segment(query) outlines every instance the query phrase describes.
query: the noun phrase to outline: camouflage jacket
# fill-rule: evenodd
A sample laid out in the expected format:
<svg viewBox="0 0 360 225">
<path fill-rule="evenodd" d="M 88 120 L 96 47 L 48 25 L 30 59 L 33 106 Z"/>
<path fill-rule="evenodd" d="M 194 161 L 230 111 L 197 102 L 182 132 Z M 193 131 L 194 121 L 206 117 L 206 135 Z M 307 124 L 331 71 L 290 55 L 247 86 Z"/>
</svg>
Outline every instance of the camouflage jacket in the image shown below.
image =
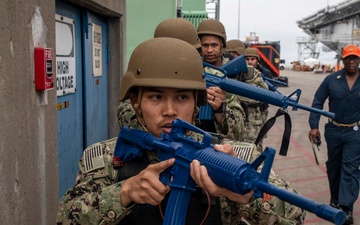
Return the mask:
<svg viewBox="0 0 360 225">
<path fill-rule="evenodd" d="M 105 141 L 94 144 L 85 149 L 83 156 L 79 163 L 79 170 L 75 186 L 69 189 L 62 199 L 60 203 L 57 215 L 57 225 L 64 225 L 66 224 L 70 225 L 80 224 L 84 225 L 99 224 L 117 224 L 123 218 L 131 212 L 131 209 L 127 209 L 121 206 L 120 199 L 120 192 L 123 182 L 115 182 L 116 174 L 112 161 L 117 138 L 113 138 Z M 246 205 L 241 205 L 230 201 L 224 197 L 220 198 L 222 220 L 224 225 L 238 225 L 241 220 L 245 221 L 249 224 L 258 225 L 267 225 L 271 224 L 284 225 L 295 225 L 303 224 L 305 216 L 305 211 L 297 207 L 284 202 L 276 197 L 265 195 L 266 197 L 262 199 L 253 199 L 252 202 Z M 253 161 L 259 154 L 255 149 L 253 144 L 234 142 L 230 142 L 225 139 L 222 143 L 231 143 L 238 154 L 238 157 L 246 161 Z M 289 183 L 284 180 L 280 179 L 272 172 L 269 179 L 269 183 L 283 189 L 292 192 L 298 193 Z"/>
<path fill-rule="evenodd" d="M 244 128 L 244 132 L 240 139 L 237 140 L 241 141 L 255 143 L 257 137 L 262 127 L 267 119 L 268 113 L 268 109 L 263 109 L 264 103 L 259 102 L 259 101 L 248 98 L 241 96 L 237 96 L 237 101 L 239 101 L 244 110 L 245 114 Z M 265 89 L 268 89 L 268 87 L 261 75 L 261 72 L 253 67 L 248 65 L 247 67 L 248 71 L 247 73 L 243 73 L 239 76 L 236 79 L 254 86 Z M 260 142 L 258 147 L 261 152 L 263 148 L 262 146 L 262 142 Z"/>
<path fill-rule="evenodd" d="M 126 100 L 121 102 L 120 103 L 117 109 L 117 113 L 118 123 L 120 127 L 121 128 L 125 126 L 126 127 L 132 127 L 137 128 L 139 127 L 138 123 L 139 124 L 136 117 L 135 112 L 129 99 Z"/>
<path fill-rule="evenodd" d="M 229 126 L 232 128 L 226 137 L 230 139 L 247 142 L 255 143 L 257 137 L 260 130 L 267 119 L 268 113 L 268 109 L 263 110 L 260 106 L 261 103 L 259 101 L 241 96 L 231 94 L 227 92 L 226 98 L 226 102 L 229 107 L 229 114 L 224 118 L 227 118 Z M 242 73 L 236 76 L 234 79 L 262 88 L 267 89 L 269 88 L 261 76 L 261 72 L 249 65 L 247 65 L 247 73 Z M 221 76 L 223 75 L 221 72 L 213 68 L 205 67 L 205 71 L 209 73 Z M 262 142 L 258 144 L 259 151 L 263 151 Z M 228 63 L 229 59 L 227 58 L 223 58 L 222 64 Z M 238 126 L 231 125 L 234 123 L 240 123 Z M 240 124 L 242 126 L 240 129 Z"/>
<path fill-rule="evenodd" d="M 226 127 L 226 128 L 228 132 L 225 134 L 221 132 L 221 129 L 219 129 L 219 124 L 215 123 L 216 128 L 218 133 L 225 135 L 228 139 L 240 140 L 242 135 L 245 130 L 244 129 L 245 113 L 238 100 L 237 100 L 235 95 L 228 93 L 227 92 L 225 101 L 226 103 L 226 110 L 224 116 L 222 120 L 222 126 Z M 220 71 L 209 67 L 205 67 L 205 72 L 219 76 L 223 76 L 224 74 Z M 222 61 L 222 65 L 226 64 L 230 60 L 227 58 L 223 58 Z"/>
<path fill-rule="evenodd" d="M 243 82 L 259 87 L 264 89 L 268 89 L 268 87 L 261 75 L 261 72 L 253 67 L 249 65 L 247 65 L 247 73 L 242 73 L 234 78 L 236 79 Z M 249 104 L 252 104 L 259 103 L 259 101 L 252 99 L 240 96 L 239 97 L 241 101 L 241 102 L 245 102 Z"/>
</svg>

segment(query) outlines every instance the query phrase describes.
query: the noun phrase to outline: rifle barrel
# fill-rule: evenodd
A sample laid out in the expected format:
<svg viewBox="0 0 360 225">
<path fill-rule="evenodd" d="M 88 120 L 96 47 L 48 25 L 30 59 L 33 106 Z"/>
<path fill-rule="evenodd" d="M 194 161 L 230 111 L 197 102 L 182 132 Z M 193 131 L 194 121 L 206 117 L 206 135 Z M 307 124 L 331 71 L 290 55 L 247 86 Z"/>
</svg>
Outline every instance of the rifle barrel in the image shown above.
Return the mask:
<svg viewBox="0 0 360 225">
<path fill-rule="evenodd" d="M 325 204 L 319 203 L 310 199 L 303 197 L 292 192 L 285 191 L 269 184 L 269 183 L 263 181 L 257 182 L 256 188 L 268 194 L 276 196 L 285 201 L 289 203 L 297 206 L 315 214 L 319 217 L 333 222 L 338 225 L 343 224 L 347 216 L 342 211 Z"/>
<path fill-rule="evenodd" d="M 288 105 L 292 106 L 294 111 L 298 108 L 315 113 L 331 118 L 335 117 L 334 113 L 321 110 L 307 106 L 299 104 L 294 100 L 290 99 L 286 96 L 278 92 L 269 91 L 269 90 L 261 88 L 236 80 L 209 74 L 205 74 L 206 82 L 208 87 L 211 86 L 217 86 L 226 91 L 230 93 L 245 97 L 256 100 L 262 102 L 281 107 L 286 109 Z"/>
</svg>

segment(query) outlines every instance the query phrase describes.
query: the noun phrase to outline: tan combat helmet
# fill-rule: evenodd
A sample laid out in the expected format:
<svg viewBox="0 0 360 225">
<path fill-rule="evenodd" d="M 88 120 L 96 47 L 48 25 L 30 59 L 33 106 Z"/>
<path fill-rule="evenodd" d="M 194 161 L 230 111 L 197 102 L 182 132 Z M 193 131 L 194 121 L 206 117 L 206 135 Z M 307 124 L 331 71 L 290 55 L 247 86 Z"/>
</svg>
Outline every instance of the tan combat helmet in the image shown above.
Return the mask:
<svg viewBox="0 0 360 225">
<path fill-rule="evenodd" d="M 203 20 L 198 26 L 197 32 L 199 37 L 201 37 L 201 35 L 214 35 L 220 37 L 222 40 L 224 49 L 226 46 L 226 34 L 224 26 L 220 21 L 211 19 L 206 19 L 208 20 Z"/>
<path fill-rule="evenodd" d="M 165 37 L 158 37 L 143 42 L 135 48 L 130 58 L 128 68 L 123 77 L 121 82 L 120 97 L 120 101 L 122 101 L 129 98 L 129 93 L 133 87 L 156 87 L 173 88 L 198 90 L 198 95 L 197 99 L 199 105 L 206 104 L 206 85 L 203 72 L 202 60 L 197 50 L 191 45 L 183 40 Z"/>
<path fill-rule="evenodd" d="M 200 41 L 197 34 L 197 31 L 194 25 L 189 21 L 185 19 L 181 18 L 171 18 L 165 20 L 158 24 L 158 25 L 155 30 L 154 34 L 154 38 L 163 37 L 171 37 L 175 38 L 180 39 L 189 43 L 195 47 L 196 48 L 200 48 L 201 46 Z"/>
<path fill-rule="evenodd" d="M 259 54 L 257 49 L 252 47 L 249 47 L 245 49 L 245 52 L 244 57 L 250 57 L 248 56 L 256 57 L 258 62 L 260 62 L 260 59 Z"/>
<path fill-rule="evenodd" d="M 229 52 L 235 52 L 239 55 L 244 55 L 246 46 L 245 48 L 245 46 L 244 43 L 239 40 L 235 39 L 227 41 L 226 45 L 226 49 L 224 50 L 227 50 Z"/>
</svg>

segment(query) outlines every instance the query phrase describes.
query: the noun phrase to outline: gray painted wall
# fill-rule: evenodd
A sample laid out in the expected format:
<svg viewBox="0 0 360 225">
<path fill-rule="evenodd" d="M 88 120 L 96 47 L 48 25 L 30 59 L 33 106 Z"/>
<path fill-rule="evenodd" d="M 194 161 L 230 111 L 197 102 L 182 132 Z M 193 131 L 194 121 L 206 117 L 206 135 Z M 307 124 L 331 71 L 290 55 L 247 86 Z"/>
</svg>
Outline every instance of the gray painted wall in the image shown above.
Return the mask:
<svg viewBox="0 0 360 225">
<path fill-rule="evenodd" d="M 2 0 L 0 10 L 0 133 L 0 225 L 15 224 L 25 224 L 44 225 L 55 224 L 58 201 L 57 139 L 57 132 L 56 89 L 42 92 L 36 92 L 34 84 L 34 47 L 46 47 L 55 49 L 55 0 L 28 0 L 24 1 Z M 118 132 L 118 126 L 116 120 L 116 108 L 118 104 L 120 77 L 123 72 L 125 60 L 125 38 L 123 34 L 125 29 L 125 0 L 106 0 L 91 1 L 79 0 L 74 2 L 109 17 L 109 44 L 110 52 L 109 75 L 109 104 L 110 109 L 109 122 L 110 136 L 116 136 Z"/>
</svg>

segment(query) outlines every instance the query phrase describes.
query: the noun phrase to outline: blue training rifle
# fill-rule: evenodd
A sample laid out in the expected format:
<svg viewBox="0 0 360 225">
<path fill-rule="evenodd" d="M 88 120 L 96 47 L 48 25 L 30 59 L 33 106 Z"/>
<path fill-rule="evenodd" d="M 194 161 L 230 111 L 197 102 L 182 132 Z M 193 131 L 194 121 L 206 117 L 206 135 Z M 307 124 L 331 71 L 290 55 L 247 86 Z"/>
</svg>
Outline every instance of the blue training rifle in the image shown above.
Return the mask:
<svg viewBox="0 0 360 225">
<path fill-rule="evenodd" d="M 246 63 L 242 55 L 225 64 L 222 68 L 218 68 L 207 63 L 202 63 L 207 66 L 217 69 L 225 75 L 221 76 L 215 75 L 204 72 L 207 87 L 216 86 L 227 92 L 252 99 L 280 107 L 284 109 L 291 105 L 293 110 L 301 109 L 312 112 L 331 118 L 335 117 L 334 113 L 325 111 L 307 106 L 298 103 L 301 93 L 300 89 L 295 90 L 292 94 L 286 96 L 278 92 L 274 92 L 266 89 L 261 88 L 236 80 L 227 78 L 227 74 L 239 74 L 242 72 L 247 71 Z M 200 115 L 201 113 L 202 108 L 200 108 Z"/>
<path fill-rule="evenodd" d="M 237 74 L 238 74 L 242 73 L 240 72 L 247 73 L 247 69 L 246 62 L 244 56 L 239 56 L 228 63 L 224 64 L 221 68 L 225 75 L 230 78 Z M 261 74 L 264 81 L 268 86 L 270 91 L 277 91 L 276 85 L 272 85 L 275 84 L 282 86 L 287 87 L 288 87 L 288 84 L 265 76 L 264 74 Z M 217 68 L 207 63 L 206 67 L 207 66 L 209 66 L 215 69 Z"/>
<path fill-rule="evenodd" d="M 281 93 L 277 90 L 277 86 L 274 85 L 274 84 L 286 87 L 288 87 L 288 84 L 271 78 L 267 77 L 263 74 L 261 74 L 262 77 L 265 83 L 267 84 L 270 91 Z"/>
<path fill-rule="evenodd" d="M 212 138 L 210 134 L 186 122 L 176 118 L 172 123 L 172 128 L 170 134 L 162 134 L 160 138 L 149 133 L 139 130 L 125 127 L 121 129 L 115 148 L 114 156 L 118 156 L 125 163 L 142 156 L 144 150 L 153 151 L 157 151 L 157 155 L 161 161 L 172 158 L 176 158 L 173 166 L 169 168 L 161 174 L 160 179 L 163 183 L 171 187 L 169 199 L 166 208 L 164 220 L 163 224 L 180 225 L 185 224 L 187 210 L 191 195 L 195 190 L 196 184 L 190 175 L 190 163 L 195 159 L 207 168 L 209 175 L 213 182 L 220 186 L 242 195 L 254 191 L 253 196 L 260 199 L 264 193 L 276 196 L 284 201 L 297 206 L 315 214 L 319 217 L 339 225 L 345 221 L 346 216 L 344 212 L 331 206 L 319 203 L 296 194 L 276 187 L 267 183 L 275 154 L 275 150 L 271 148 L 267 147 L 255 161 L 249 163 L 238 158 L 215 150 L 211 142 Z M 196 141 L 192 138 L 185 135 L 189 131 L 195 132 L 204 136 L 201 142 Z M 263 167 L 261 172 L 257 172 L 258 168 L 263 162 Z"/>
</svg>

